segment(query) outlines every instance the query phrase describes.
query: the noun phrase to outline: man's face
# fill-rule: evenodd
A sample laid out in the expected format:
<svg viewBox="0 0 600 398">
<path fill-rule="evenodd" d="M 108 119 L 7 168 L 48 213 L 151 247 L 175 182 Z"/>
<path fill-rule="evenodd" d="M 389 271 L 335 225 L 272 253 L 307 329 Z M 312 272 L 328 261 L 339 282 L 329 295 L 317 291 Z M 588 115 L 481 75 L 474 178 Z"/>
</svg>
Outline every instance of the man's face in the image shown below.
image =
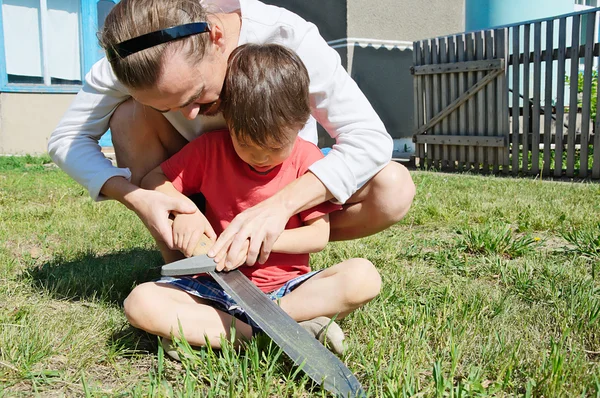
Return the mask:
<svg viewBox="0 0 600 398">
<path fill-rule="evenodd" d="M 151 107 L 163 113 L 171 111 L 179 111 L 188 119 L 192 120 L 199 115 L 211 116 L 219 112 L 219 96 L 223 86 L 227 64 L 225 56 L 211 47 L 201 62 L 197 64 L 192 64 L 184 52 L 180 51 L 167 55 L 160 79 L 152 89 L 131 90 L 131 94 L 138 102 Z"/>
</svg>

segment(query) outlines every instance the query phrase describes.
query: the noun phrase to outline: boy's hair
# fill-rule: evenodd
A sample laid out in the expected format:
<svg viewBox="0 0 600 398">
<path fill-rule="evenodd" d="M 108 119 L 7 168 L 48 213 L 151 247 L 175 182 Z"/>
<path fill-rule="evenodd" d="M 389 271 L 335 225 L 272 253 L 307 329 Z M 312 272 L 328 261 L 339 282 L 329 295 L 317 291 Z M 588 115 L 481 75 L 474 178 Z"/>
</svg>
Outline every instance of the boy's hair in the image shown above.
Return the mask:
<svg viewBox="0 0 600 398">
<path fill-rule="evenodd" d="M 200 0 L 123 0 L 114 6 L 106 18 L 103 27 L 98 36 L 101 45 L 107 53 L 107 57 L 118 80 L 127 87 L 135 89 L 146 89 L 154 86 L 159 79 L 164 59 L 172 54 L 172 51 L 185 51 L 190 64 L 199 63 L 204 57 L 209 39 L 208 34 L 197 34 L 184 38 L 151 47 L 125 57 L 121 57 L 115 53 L 114 49 L 117 44 L 141 35 L 179 25 L 195 22 L 206 22 L 207 12 Z"/>
<path fill-rule="evenodd" d="M 229 128 L 239 141 L 252 143 L 264 148 L 288 144 L 290 140 L 289 130 L 302 128 L 310 116 L 309 77 L 305 66 L 297 54 L 281 45 L 273 44 L 246 44 L 235 49 L 229 57 L 228 68 L 221 96 L 221 110 Z"/>
</svg>

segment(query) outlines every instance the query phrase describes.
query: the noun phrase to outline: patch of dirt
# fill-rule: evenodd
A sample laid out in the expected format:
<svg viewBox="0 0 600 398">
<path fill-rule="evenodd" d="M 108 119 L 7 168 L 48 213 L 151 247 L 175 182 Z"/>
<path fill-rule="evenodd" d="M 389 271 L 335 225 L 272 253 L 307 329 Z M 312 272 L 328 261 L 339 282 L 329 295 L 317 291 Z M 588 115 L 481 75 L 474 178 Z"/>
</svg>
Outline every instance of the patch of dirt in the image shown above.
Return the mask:
<svg viewBox="0 0 600 398">
<path fill-rule="evenodd" d="M 116 390 L 125 388 L 135 383 L 136 380 L 139 380 L 139 377 L 147 375 L 147 372 L 140 374 L 128 374 L 127 378 L 121 377 L 113 365 L 108 364 L 98 363 L 85 370 L 86 383 L 91 386 L 104 392 L 109 394 Z"/>
<path fill-rule="evenodd" d="M 555 236 L 551 236 L 547 237 L 541 237 L 543 241 L 542 247 L 543 247 L 551 251 L 564 249 L 566 247 L 568 248 L 573 246 L 568 243 L 568 242 L 561 237 Z"/>
<path fill-rule="evenodd" d="M 32 393 L 32 385 L 30 382 L 26 382 L 24 381 L 11 386 L 6 388 L 3 392 L 7 396 L 27 396 L 22 393 Z M 14 394 L 16 395 L 11 395 Z"/>
<path fill-rule="evenodd" d="M 50 235 L 45 237 L 43 243 L 38 239 L 33 237 L 26 240 L 19 241 L 15 240 L 7 240 L 4 245 L 11 255 L 19 260 L 19 264 L 23 264 L 24 260 L 34 259 L 36 263 L 44 263 L 49 261 L 53 258 L 48 247 L 54 247 L 63 240 L 59 235 Z"/>
</svg>

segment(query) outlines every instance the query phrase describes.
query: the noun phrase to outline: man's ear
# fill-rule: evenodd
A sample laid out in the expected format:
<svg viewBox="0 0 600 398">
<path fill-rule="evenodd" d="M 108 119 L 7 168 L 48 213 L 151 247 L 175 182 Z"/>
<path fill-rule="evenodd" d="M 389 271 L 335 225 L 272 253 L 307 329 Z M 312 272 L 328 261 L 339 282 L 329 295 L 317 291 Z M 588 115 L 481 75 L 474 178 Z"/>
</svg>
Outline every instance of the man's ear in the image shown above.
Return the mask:
<svg viewBox="0 0 600 398">
<path fill-rule="evenodd" d="M 222 25 L 217 23 L 211 24 L 211 28 L 209 32 L 211 44 L 217 47 L 221 52 L 225 51 L 226 46 L 225 45 L 225 37 Z"/>
</svg>

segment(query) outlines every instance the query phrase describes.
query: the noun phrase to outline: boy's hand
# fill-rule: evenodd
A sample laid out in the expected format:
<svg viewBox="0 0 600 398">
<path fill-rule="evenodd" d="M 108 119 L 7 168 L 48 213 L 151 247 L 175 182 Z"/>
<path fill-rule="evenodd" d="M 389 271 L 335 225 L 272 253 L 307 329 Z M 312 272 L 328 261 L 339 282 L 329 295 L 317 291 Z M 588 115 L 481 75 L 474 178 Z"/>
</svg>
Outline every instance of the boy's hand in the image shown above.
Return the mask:
<svg viewBox="0 0 600 398">
<path fill-rule="evenodd" d="M 173 237 L 171 225 L 169 218 L 172 212 L 183 213 L 193 213 L 198 210 L 193 203 L 168 196 L 158 191 L 138 189 L 131 192 L 130 206 L 142 221 L 155 239 L 163 241 L 170 249 L 174 249 L 173 242 Z"/>
<path fill-rule="evenodd" d="M 174 248 L 179 250 L 187 257 L 192 256 L 200 238 L 203 234 L 207 235 L 213 242 L 217 239 L 216 235 L 212 227 L 206 218 L 199 210 L 191 214 L 179 214 L 175 216 L 173 223 L 173 240 Z"/>
</svg>

